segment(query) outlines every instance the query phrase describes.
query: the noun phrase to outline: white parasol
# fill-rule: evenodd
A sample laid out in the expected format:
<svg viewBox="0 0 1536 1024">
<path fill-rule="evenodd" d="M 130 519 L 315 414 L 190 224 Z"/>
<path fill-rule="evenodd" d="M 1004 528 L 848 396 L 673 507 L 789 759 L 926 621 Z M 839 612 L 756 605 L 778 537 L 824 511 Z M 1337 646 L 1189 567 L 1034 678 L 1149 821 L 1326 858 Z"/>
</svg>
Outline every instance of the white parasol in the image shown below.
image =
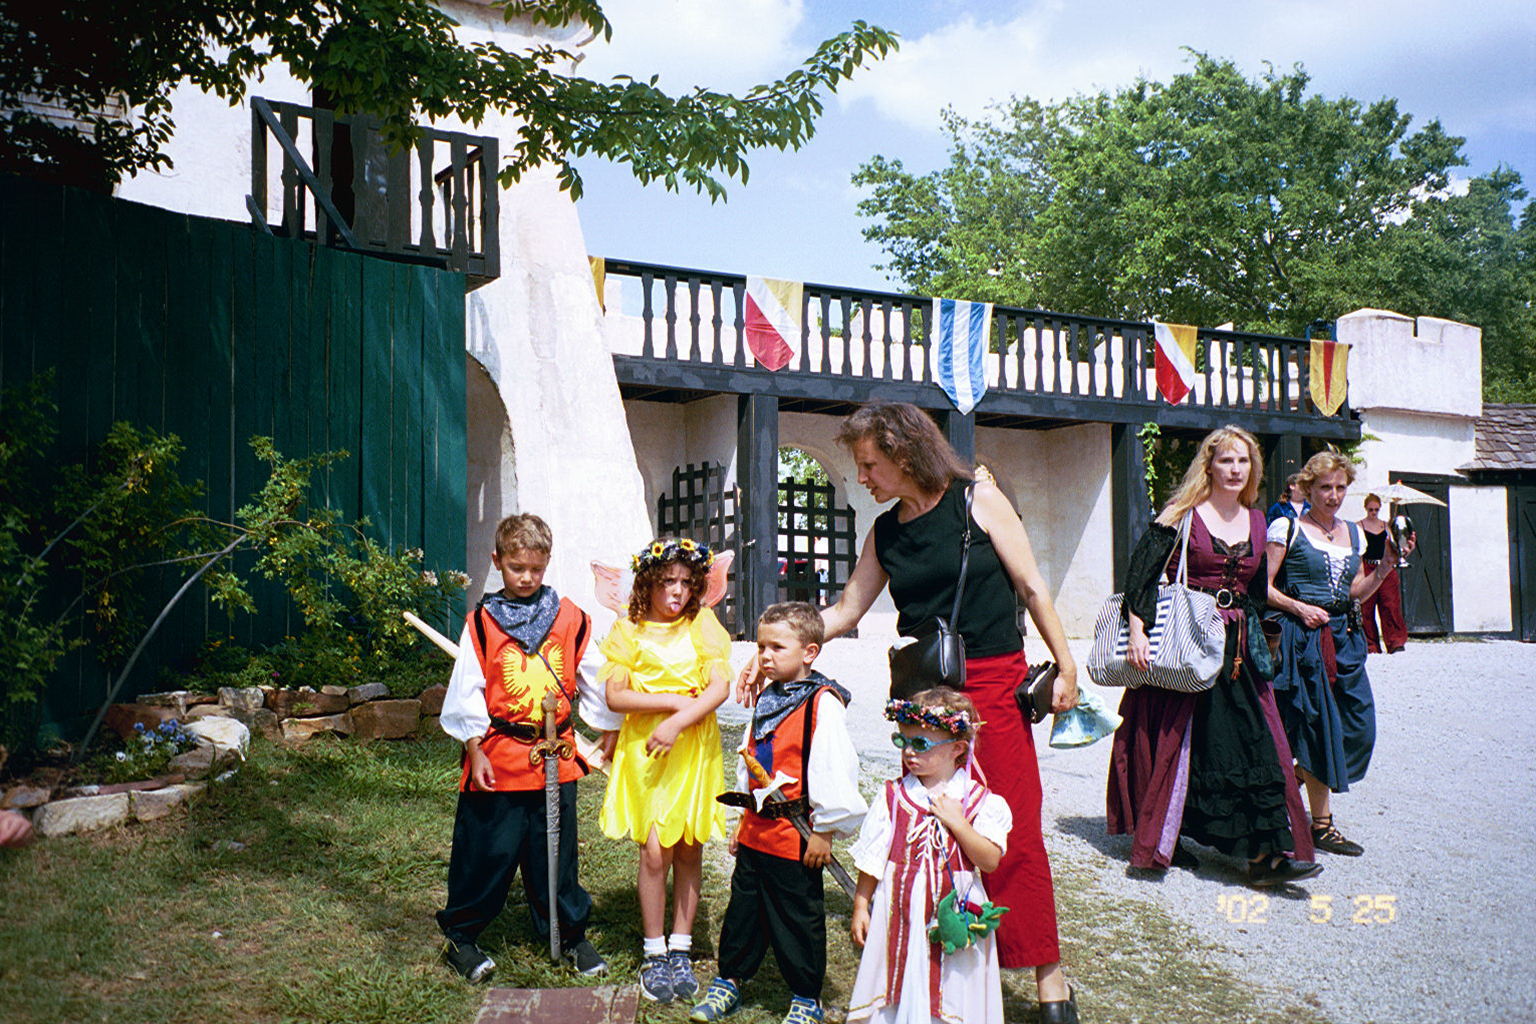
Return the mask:
<svg viewBox="0 0 1536 1024">
<path fill-rule="evenodd" d="M 1385 501 L 1401 504 L 1430 504 L 1446 507 L 1446 503 L 1434 497 L 1405 484 L 1399 483 L 1392 483 L 1368 488 L 1369 493 L 1374 494 Z"/>
</svg>

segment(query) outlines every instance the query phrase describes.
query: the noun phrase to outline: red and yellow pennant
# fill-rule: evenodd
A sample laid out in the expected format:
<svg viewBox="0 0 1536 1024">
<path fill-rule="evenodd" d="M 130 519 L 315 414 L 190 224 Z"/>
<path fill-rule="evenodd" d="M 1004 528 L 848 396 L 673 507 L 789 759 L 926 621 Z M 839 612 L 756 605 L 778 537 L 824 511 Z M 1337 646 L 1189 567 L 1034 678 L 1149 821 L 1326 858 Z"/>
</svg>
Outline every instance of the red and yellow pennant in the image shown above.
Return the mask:
<svg viewBox="0 0 1536 1024">
<path fill-rule="evenodd" d="M 1347 367 L 1349 344 L 1331 340 L 1313 339 L 1310 343 L 1310 396 L 1315 406 L 1325 415 L 1334 415 L 1347 399 Z"/>
<path fill-rule="evenodd" d="M 1186 398 L 1193 387 L 1196 374 L 1195 367 L 1198 343 L 1198 327 L 1189 325 L 1171 324 L 1154 321 L 1154 356 L 1155 378 L 1158 391 L 1169 404 L 1178 404 Z"/>
</svg>

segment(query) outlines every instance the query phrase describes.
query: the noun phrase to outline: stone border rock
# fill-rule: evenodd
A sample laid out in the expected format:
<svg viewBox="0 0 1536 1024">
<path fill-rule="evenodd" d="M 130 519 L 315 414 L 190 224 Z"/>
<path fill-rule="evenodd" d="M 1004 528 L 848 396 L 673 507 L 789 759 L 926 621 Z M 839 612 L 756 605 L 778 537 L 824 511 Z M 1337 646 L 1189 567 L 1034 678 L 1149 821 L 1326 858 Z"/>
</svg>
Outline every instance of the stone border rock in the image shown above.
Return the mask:
<svg viewBox="0 0 1536 1024">
<path fill-rule="evenodd" d="M 217 696 L 181 691 L 147 694 L 130 703 L 111 705 L 103 724 L 126 740 L 140 723 L 148 730 L 172 719 L 189 723 L 214 718 L 231 719 L 274 742 L 298 745 L 323 734 L 364 740 L 399 739 L 440 731 L 439 718 L 448 687 L 437 683 L 412 699 L 393 699 L 386 684 L 374 682 L 350 687 L 332 686 L 290 689 L 271 687 L 221 688 Z M 238 764 L 244 752 L 200 737 L 198 746 L 172 759 L 171 774 L 156 779 L 109 785 L 61 788 L 57 790 L 20 784 L 0 792 L 0 809 L 14 809 L 31 816 L 36 833 L 45 837 L 97 830 L 130 821 L 149 821 L 164 817 L 206 786 L 194 780 Z"/>
</svg>

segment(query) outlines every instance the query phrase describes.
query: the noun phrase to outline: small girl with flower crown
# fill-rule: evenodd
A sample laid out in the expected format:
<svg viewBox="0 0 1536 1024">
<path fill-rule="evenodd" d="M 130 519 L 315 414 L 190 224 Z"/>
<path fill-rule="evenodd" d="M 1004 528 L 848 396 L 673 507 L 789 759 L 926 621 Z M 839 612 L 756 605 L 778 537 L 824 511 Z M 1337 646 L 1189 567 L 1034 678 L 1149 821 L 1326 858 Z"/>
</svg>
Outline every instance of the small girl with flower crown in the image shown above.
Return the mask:
<svg viewBox="0 0 1536 1024">
<path fill-rule="evenodd" d="M 888 1024 L 928 1024 L 939 1021 L 972 1024 L 1004 1024 L 999 963 L 992 930 L 1003 910 L 987 903 L 979 872 L 995 870 L 1006 848 L 1013 817 L 1007 802 L 971 776 L 972 750 L 980 721 L 968 696 L 940 686 L 887 704 L 886 717 L 899 725 L 891 740 L 902 753 L 903 776 L 886 782 L 881 797 L 874 799 L 850 854 L 860 872 L 851 924 L 852 938 L 864 948 L 846 1020 Z"/>
<path fill-rule="evenodd" d="M 601 817 L 603 832 L 611 838 L 629 838 L 641 846 L 637 884 L 644 936 L 641 989 L 647 999 L 662 1002 L 691 999 L 699 988 L 691 964 L 691 935 L 701 887 L 703 842 L 726 831 L 722 808 L 715 798 L 724 790 L 722 743 L 714 712 L 728 694 L 730 638 L 711 611 L 706 591 L 722 594 L 727 556 L 716 557 L 709 547 L 688 539 L 659 539 L 633 557 L 634 580 L 627 607 L 599 648 L 606 660 L 600 674 L 611 710 L 626 715 L 618 737 Z M 670 939 L 663 935 L 668 870 L 673 874 L 673 913 Z"/>
</svg>

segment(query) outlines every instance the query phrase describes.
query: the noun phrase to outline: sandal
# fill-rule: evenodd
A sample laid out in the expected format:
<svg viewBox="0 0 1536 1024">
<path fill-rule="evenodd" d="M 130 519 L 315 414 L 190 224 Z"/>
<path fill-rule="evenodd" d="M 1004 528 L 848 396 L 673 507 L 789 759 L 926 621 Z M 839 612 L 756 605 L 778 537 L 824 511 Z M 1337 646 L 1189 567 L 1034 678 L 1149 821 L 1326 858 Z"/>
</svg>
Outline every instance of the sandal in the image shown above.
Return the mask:
<svg viewBox="0 0 1536 1024">
<path fill-rule="evenodd" d="M 1334 827 L 1332 814 L 1324 816 L 1312 816 L 1312 838 L 1315 847 L 1322 851 L 1345 856 L 1359 856 L 1363 854 L 1363 846 L 1347 838 Z"/>
</svg>

